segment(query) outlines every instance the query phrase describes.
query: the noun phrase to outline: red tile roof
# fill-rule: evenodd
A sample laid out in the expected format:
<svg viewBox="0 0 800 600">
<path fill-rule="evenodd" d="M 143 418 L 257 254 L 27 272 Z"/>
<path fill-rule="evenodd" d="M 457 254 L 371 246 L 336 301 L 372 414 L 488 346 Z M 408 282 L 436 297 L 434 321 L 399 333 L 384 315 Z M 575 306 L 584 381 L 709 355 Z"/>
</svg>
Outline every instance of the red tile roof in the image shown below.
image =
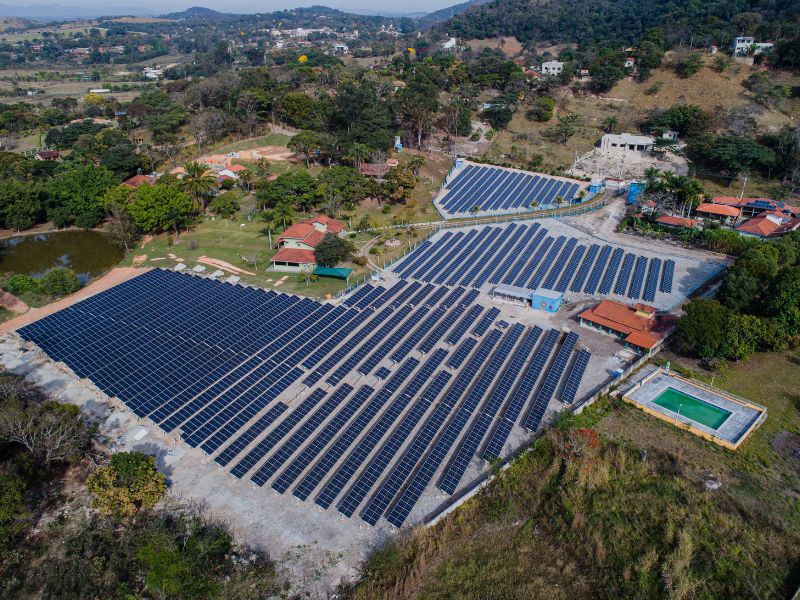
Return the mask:
<svg viewBox="0 0 800 600">
<path fill-rule="evenodd" d="M 301 249 L 283 247 L 272 257 L 272 262 L 285 262 L 301 264 L 315 264 L 315 256 L 314 251 Z"/>
<path fill-rule="evenodd" d="M 699 220 L 667 215 L 662 215 L 656 219 L 656 222 L 662 225 L 669 226 L 690 228 L 696 226 L 702 222 Z"/>
<path fill-rule="evenodd" d="M 237 164 L 233 164 L 226 168 L 231 171 L 235 173 L 238 173 L 242 171 L 247 170 L 247 167 L 243 165 Z"/>
<path fill-rule="evenodd" d="M 315 222 L 323 224 L 329 232 L 339 234 L 344 228 L 345 224 L 338 220 L 325 215 L 319 215 L 301 222 L 306 223 L 313 223 Z"/>
<path fill-rule="evenodd" d="M 713 214 L 721 216 L 732 217 L 738 217 L 741 212 L 739 208 L 733 206 L 722 204 L 702 203 L 697 207 L 696 212 Z"/>
<path fill-rule="evenodd" d="M 150 175 L 146 175 L 138 174 L 121 183 L 122 185 L 133 188 L 137 188 L 144 184 L 153 185 L 156 183 L 156 177 Z"/>
<path fill-rule="evenodd" d="M 650 330 L 655 326 L 655 308 L 640 303 L 633 307 L 617 302 L 606 300 L 593 307 L 584 311 L 579 316 L 587 321 L 607 328 L 626 336 L 626 341 L 641 348 L 649 349 L 656 345 L 663 336 Z M 643 312 L 650 314 L 649 318 L 638 313 Z"/>
<path fill-rule="evenodd" d="M 315 230 L 314 226 L 307 222 L 299 222 L 301 223 L 294 224 L 287 228 L 276 240 L 280 242 L 286 239 L 302 240 Z"/>
<path fill-rule="evenodd" d="M 786 220 L 780 213 L 769 212 L 765 212 L 744 222 L 736 228 L 737 231 L 761 237 L 769 237 L 777 233 L 783 227 Z"/>
<path fill-rule="evenodd" d="M 386 175 L 390 167 L 386 164 L 382 164 L 362 163 L 359 169 L 360 173 L 365 176 L 378 177 L 382 177 Z"/>
</svg>

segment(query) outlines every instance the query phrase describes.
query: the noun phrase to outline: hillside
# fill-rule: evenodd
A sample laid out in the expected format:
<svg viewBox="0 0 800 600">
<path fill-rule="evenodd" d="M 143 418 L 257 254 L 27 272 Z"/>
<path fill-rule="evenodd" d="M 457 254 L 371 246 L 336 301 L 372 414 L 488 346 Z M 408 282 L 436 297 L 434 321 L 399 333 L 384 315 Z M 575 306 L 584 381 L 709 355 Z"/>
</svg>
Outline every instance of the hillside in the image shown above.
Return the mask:
<svg viewBox="0 0 800 600">
<path fill-rule="evenodd" d="M 601 44 L 606 47 L 635 43 L 648 28 L 663 27 L 668 41 L 687 40 L 691 37 L 695 45 L 726 41 L 739 32 L 737 28 L 751 29 L 753 24 L 763 23 L 757 30 L 768 36 L 771 31 L 770 24 L 778 20 L 789 22 L 794 20 L 800 10 L 796 3 L 780 3 L 765 5 L 755 0 L 712 0 L 702 3 L 685 0 L 670 2 L 641 2 L 637 0 L 494 0 L 486 4 L 474 7 L 439 24 L 437 29 L 467 39 L 511 35 L 523 42 L 537 44 L 578 42 L 586 46 Z M 740 24 L 735 16 L 756 10 L 760 15 L 748 23 L 747 17 L 740 17 Z"/>
<path fill-rule="evenodd" d="M 427 14 L 422 17 L 421 21 L 426 22 L 439 22 L 461 14 L 472 8 L 484 4 L 489 0 L 468 0 L 468 1 L 435 11 Z"/>
</svg>

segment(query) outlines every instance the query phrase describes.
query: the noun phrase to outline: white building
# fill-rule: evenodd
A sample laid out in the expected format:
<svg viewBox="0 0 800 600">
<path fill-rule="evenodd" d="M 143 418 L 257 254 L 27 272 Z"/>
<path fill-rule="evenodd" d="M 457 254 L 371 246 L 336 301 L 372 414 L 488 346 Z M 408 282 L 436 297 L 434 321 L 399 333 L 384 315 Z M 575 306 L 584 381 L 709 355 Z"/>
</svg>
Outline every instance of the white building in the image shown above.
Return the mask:
<svg viewBox="0 0 800 600">
<path fill-rule="evenodd" d="M 457 50 L 457 39 L 454 37 L 450 37 L 449 39 L 441 43 L 441 49 L 445 51 L 453 51 Z"/>
<path fill-rule="evenodd" d="M 339 43 L 335 43 L 332 45 L 332 49 L 335 54 L 345 54 L 349 53 L 349 48 L 347 44 Z"/>
<path fill-rule="evenodd" d="M 624 68 L 629 69 L 634 67 L 635 65 L 635 58 L 633 57 L 627 57 L 624 63 Z"/>
<path fill-rule="evenodd" d="M 652 149 L 655 142 L 653 137 L 637 135 L 626 133 L 620 134 L 605 134 L 601 139 L 600 150 L 631 151 L 647 151 Z"/>
<path fill-rule="evenodd" d="M 731 51 L 734 56 L 743 56 L 748 54 L 751 48 L 753 48 L 753 54 L 756 55 L 771 50 L 775 44 L 762 42 L 760 43 L 755 41 L 755 38 L 747 36 L 740 36 L 733 39 L 731 46 Z"/>
<path fill-rule="evenodd" d="M 564 64 L 563 62 L 555 61 L 547 61 L 542 64 L 541 72 L 545 75 L 549 75 L 556 76 L 561 74 L 563 70 Z"/>
</svg>

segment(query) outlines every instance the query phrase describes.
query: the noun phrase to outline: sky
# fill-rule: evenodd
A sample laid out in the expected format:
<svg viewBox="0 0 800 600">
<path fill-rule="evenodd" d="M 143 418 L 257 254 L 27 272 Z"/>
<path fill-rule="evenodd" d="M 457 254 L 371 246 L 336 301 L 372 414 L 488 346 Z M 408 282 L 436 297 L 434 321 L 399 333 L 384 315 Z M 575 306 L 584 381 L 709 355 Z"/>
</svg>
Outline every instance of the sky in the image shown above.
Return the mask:
<svg viewBox="0 0 800 600">
<path fill-rule="evenodd" d="M 388 0 L 330 0 L 326 2 L 318 0 L 229 0 L 223 4 L 216 3 L 207 7 L 221 12 L 244 13 L 267 12 L 316 4 L 344 10 L 356 10 L 374 12 L 379 11 L 394 15 L 403 13 L 430 12 L 462 2 L 464 0 L 406 0 L 402 3 L 392 2 Z M 205 6 L 202 2 L 195 3 L 178 0 L 165 0 L 161 1 L 149 0 L 134 1 L 130 0 L 44 0 L 39 2 L 28 0 L 0 0 L 0 5 L 13 6 L 49 5 L 68 6 L 85 8 L 140 7 L 144 11 L 157 14 L 183 10 L 192 6 Z"/>
</svg>

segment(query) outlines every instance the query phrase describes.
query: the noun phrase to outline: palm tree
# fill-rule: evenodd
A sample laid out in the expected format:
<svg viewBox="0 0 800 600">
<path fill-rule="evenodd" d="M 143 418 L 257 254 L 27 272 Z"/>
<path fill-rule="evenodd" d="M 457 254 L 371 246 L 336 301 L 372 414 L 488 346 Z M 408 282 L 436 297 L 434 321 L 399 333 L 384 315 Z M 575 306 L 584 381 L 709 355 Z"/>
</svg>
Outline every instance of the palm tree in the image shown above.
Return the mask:
<svg viewBox="0 0 800 600">
<path fill-rule="evenodd" d="M 252 187 L 254 182 L 255 177 L 252 171 L 248 169 L 244 169 L 239 173 L 239 177 L 242 187 L 248 192 L 252 191 Z"/>
<path fill-rule="evenodd" d="M 606 133 L 610 133 L 617 127 L 618 123 L 618 118 L 614 115 L 609 115 L 603 120 L 602 124 L 604 129 Z"/>
<path fill-rule="evenodd" d="M 368 160 L 370 153 L 369 147 L 361 143 L 355 143 L 348 149 L 343 158 L 353 164 L 357 170 L 359 169 L 363 161 Z"/>
<path fill-rule="evenodd" d="M 204 211 L 206 207 L 206 203 L 210 195 L 217 187 L 216 179 L 212 176 L 208 174 L 207 166 L 201 163 L 195 161 L 184 164 L 185 175 L 181 181 L 181 189 L 185 192 L 193 196 L 199 208 Z"/>
<path fill-rule="evenodd" d="M 407 166 L 411 169 L 415 176 L 418 176 L 420 168 L 425 165 L 425 157 L 419 154 L 412 156 Z"/>
<path fill-rule="evenodd" d="M 480 212 L 481 208 L 479 205 L 475 205 L 469 210 L 475 215 L 477 215 L 478 212 Z"/>
<path fill-rule="evenodd" d="M 277 204 L 274 210 L 274 216 L 276 221 L 280 221 L 282 223 L 284 230 L 293 223 L 294 217 L 294 211 L 291 205 L 285 201 Z"/>
<path fill-rule="evenodd" d="M 265 223 L 265 227 L 262 231 L 262 234 L 266 233 L 269 239 L 270 251 L 272 248 L 272 244 L 271 237 L 275 227 L 277 221 L 275 211 L 267 210 L 268 211 L 263 211 L 260 215 L 261 220 Z"/>
</svg>

